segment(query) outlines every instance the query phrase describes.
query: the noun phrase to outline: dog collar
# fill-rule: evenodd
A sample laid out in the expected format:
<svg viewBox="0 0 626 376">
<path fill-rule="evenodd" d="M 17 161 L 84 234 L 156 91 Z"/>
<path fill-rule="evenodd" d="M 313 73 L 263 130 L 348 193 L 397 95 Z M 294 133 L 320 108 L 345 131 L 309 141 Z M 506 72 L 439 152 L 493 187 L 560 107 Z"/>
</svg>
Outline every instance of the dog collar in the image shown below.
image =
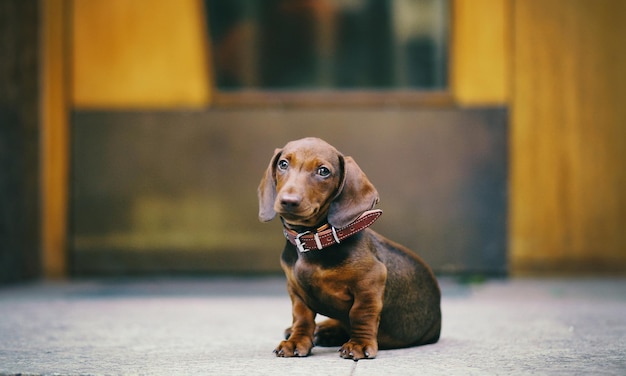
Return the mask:
<svg viewBox="0 0 626 376">
<path fill-rule="evenodd" d="M 382 214 L 382 209 L 375 209 L 364 212 L 355 220 L 346 226 L 338 229 L 328 224 L 320 227 L 314 231 L 307 231 L 300 233 L 283 227 L 283 234 L 289 242 L 295 246 L 302 253 L 314 250 L 320 250 L 339 243 L 345 239 L 359 232 L 372 225 Z"/>
</svg>

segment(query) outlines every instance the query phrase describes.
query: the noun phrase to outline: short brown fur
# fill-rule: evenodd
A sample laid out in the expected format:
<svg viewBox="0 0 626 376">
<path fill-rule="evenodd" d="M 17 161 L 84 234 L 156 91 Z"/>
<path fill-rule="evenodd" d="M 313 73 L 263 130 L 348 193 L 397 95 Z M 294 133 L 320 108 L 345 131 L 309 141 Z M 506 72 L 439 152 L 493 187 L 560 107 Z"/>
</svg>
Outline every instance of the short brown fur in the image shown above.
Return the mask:
<svg viewBox="0 0 626 376">
<path fill-rule="evenodd" d="M 437 281 L 428 265 L 410 250 L 389 240 L 370 229 L 365 230 L 328 248 L 302 253 L 287 240 L 281 258 L 281 265 L 287 278 L 287 285 L 292 304 L 293 323 L 286 331 L 286 338 L 274 351 L 278 357 L 308 356 L 313 346 L 341 346 L 340 357 L 356 360 L 375 357 L 379 348 L 391 349 L 435 343 L 439 338 L 441 326 L 440 291 Z M 378 202 L 378 193 L 354 160 L 343 155 L 325 141 L 313 137 L 290 142 L 283 149 L 276 149 L 259 187 L 259 219 L 267 222 L 278 214 L 287 228 L 300 232 L 314 229 L 326 223 L 339 228 L 347 225 Z M 315 318 L 318 313 L 330 318 L 316 326 Z"/>
</svg>

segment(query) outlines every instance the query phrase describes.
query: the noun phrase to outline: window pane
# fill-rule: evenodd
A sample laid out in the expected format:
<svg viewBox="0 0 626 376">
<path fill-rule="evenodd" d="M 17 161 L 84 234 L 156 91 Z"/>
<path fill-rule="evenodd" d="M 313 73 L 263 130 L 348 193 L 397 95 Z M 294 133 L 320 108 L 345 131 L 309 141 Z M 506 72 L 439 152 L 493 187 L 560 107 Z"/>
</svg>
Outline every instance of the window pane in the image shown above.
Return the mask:
<svg viewBox="0 0 626 376">
<path fill-rule="evenodd" d="M 312 89 L 415 89 L 424 90 L 445 88 L 447 84 L 448 0 L 206 0 L 217 88 L 222 90 L 245 89 L 293 90 Z"/>
</svg>

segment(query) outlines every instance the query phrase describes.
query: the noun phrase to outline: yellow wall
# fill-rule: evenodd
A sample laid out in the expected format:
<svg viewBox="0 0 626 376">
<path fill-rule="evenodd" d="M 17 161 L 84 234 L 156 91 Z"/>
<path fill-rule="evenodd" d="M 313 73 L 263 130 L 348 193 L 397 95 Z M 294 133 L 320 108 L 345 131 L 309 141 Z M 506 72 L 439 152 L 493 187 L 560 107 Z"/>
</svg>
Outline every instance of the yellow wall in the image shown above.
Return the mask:
<svg viewBox="0 0 626 376">
<path fill-rule="evenodd" d="M 457 103 L 463 106 L 505 105 L 509 99 L 511 74 L 510 68 L 511 52 L 510 34 L 511 14 L 511 4 L 509 0 L 454 0 L 452 4 L 452 17 L 451 86 L 453 96 Z"/>
<path fill-rule="evenodd" d="M 457 103 L 463 106 L 508 105 L 510 110 L 510 146 L 509 257 L 513 274 L 539 272 L 626 272 L 626 107 L 622 104 L 626 95 L 626 45 L 622 39 L 626 32 L 626 2 L 619 0 L 452 0 L 451 92 Z M 66 84 L 70 93 L 70 106 L 84 108 L 138 108 L 206 107 L 211 103 L 210 72 L 201 0 L 170 1 L 166 0 L 94 0 L 88 1 L 58 0 L 49 3 L 54 7 L 65 3 L 72 11 L 68 20 L 71 50 Z M 59 242 L 49 237 L 44 248 L 50 257 L 49 275 L 56 274 L 55 262 L 64 252 L 54 250 Z M 51 180 L 44 193 L 45 198 L 63 197 L 64 184 Z M 49 175 L 64 171 L 67 155 L 57 155 L 56 161 L 46 167 Z M 53 209 L 45 220 L 46 224 L 65 219 Z M 63 129 L 62 114 L 47 113 L 47 117 L 60 121 Z M 54 148 L 44 149 L 44 159 L 55 153 Z M 45 17 L 54 17 L 54 13 L 46 13 Z M 56 94 L 46 91 L 46 97 Z"/>
<path fill-rule="evenodd" d="M 626 271 L 626 105 L 626 45 L 623 38 L 626 33 L 626 2 L 619 0 L 525 0 L 514 2 L 514 62 L 511 141 L 510 256 L 513 271 L 519 273 L 550 271 L 575 272 Z"/>
<path fill-rule="evenodd" d="M 210 84 L 205 25 L 202 0 L 92 0 L 86 1 L 76 0 L 72 2 L 72 101 L 75 106 L 84 108 L 93 107 L 153 108 L 176 107 L 207 107 L 210 99 Z"/>
<path fill-rule="evenodd" d="M 626 33 L 626 2 L 619 0 L 523 0 L 455 0 L 453 6 L 452 91 L 459 105 L 508 104 L 511 111 L 510 146 L 509 250 L 510 268 L 513 274 L 544 273 L 606 273 L 626 271 L 626 109 L 624 102 L 626 96 L 626 45 L 622 38 Z"/>
</svg>

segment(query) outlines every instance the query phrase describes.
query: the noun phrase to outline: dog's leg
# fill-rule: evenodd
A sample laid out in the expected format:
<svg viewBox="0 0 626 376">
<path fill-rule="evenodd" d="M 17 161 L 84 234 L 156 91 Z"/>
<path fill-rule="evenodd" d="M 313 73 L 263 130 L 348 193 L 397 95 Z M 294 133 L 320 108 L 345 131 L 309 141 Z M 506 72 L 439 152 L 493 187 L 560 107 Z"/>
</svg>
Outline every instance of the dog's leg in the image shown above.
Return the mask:
<svg viewBox="0 0 626 376">
<path fill-rule="evenodd" d="M 317 325 L 314 335 L 314 344 L 317 346 L 329 347 L 340 346 L 350 339 L 350 336 L 345 328 L 338 320 L 332 319 L 328 319 L 323 321 Z"/>
<path fill-rule="evenodd" d="M 342 358 L 357 360 L 365 358 L 374 358 L 378 350 L 377 335 L 380 318 L 380 313 L 382 309 L 382 298 L 380 303 L 369 301 L 356 302 L 350 312 L 351 331 L 350 336 L 350 340 L 344 344 L 340 350 L 340 354 Z"/>
<path fill-rule="evenodd" d="M 378 284 L 370 280 L 370 284 L 364 284 L 362 289 L 354 295 L 354 303 L 349 313 L 350 325 L 350 340 L 343 345 L 339 351 L 342 358 L 357 360 L 367 358 L 371 359 L 376 356 L 378 349 L 377 337 L 381 311 L 383 306 L 384 287 L 386 274 L 386 268 L 382 280 L 378 280 Z"/>
<path fill-rule="evenodd" d="M 309 309 L 299 297 L 290 291 L 292 303 L 293 324 L 288 338 L 280 343 L 274 351 L 277 357 L 293 357 L 297 356 L 302 357 L 308 356 L 313 346 L 313 335 L 315 328 L 315 319 L 316 313 Z"/>
</svg>

